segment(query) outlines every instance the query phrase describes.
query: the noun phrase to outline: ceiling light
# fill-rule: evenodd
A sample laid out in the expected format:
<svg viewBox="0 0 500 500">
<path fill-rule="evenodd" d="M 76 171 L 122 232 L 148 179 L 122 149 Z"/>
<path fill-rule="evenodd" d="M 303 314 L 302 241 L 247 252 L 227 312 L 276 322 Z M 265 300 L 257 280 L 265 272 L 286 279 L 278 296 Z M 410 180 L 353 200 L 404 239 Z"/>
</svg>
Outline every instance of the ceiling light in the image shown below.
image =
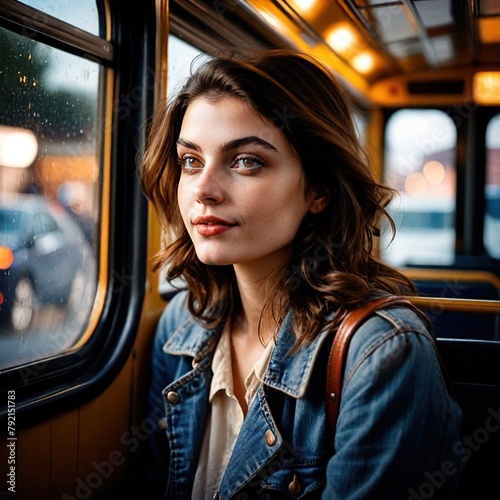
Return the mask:
<svg viewBox="0 0 500 500">
<path fill-rule="evenodd" d="M 343 26 L 333 28 L 326 36 L 326 41 L 336 52 L 341 53 L 346 52 L 349 48 L 353 46 L 355 42 L 355 38 L 354 34 L 350 28 Z"/>
<path fill-rule="evenodd" d="M 473 77 L 473 96 L 474 100 L 481 104 L 500 104 L 500 72 L 491 71 L 487 72 L 476 72 Z"/>
<path fill-rule="evenodd" d="M 352 65 L 354 69 L 361 73 L 368 73 L 373 68 L 374 64 L 374 59 L 371 54 L 367 52 L 363 52 L 355 56 L 352 60 Z"/>
<path fill-rule="evenodd" d="M 308 12 L 315 6 L 316 2 L 316 0 L 293 0 L 292 3 L 294 6 L 298 11 L 303 13 Z"/>
</svg>

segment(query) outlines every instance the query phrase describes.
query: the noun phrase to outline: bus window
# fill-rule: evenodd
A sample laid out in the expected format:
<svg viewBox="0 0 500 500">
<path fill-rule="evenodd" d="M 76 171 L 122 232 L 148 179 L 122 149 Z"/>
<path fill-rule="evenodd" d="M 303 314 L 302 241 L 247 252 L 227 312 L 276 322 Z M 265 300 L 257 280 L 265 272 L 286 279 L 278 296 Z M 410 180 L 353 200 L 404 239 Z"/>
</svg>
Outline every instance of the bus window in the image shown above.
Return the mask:
<svg viewBox="0 0 500 500">
<path fill-rule="evenodd" d="M 489 123 L 486 132 L 486 177 L 485 196 L 486 206 L 484 224 L 484 244 L 487 252 L 491 257 L 500 258 L 500 115 L 496 115 Z"/>
<path fill-rule="evenodd" d="M 99 217 L 100 153 L 101 134 L 98 125 L 97 106 L 100 81 L 100 64 L 48 46 L 31 38 L 0 28 L 0 51 L 2 58 L 0 89 L 0 328 L 0 369 L 66 352 L 79 340 L 88 325 L 97 283 L 97 259 L 96 230 Z"/>
<path fill-rule="evenodd" d="M 180 88 L 190 74 L 192 65 L 195 64 L 195 59 L 201 62 L 206 59 L 201 51 L 177 37 L 173 35 L 169 35 L 168 46 L 168 58 L 167 81 L 167 99 L 180 90 Z"/>
<path fill-rule="evenodd" d="M 62 1 L 32 0 L 18 0 L 22 3 L 38 10 L 42 12 L 35 14 L 38 20 L 44 23 L 44 14 L 48 14 L 90 33 L 95 35 L 99 35 L 99 22 L 96 0 L 80 0 L 77 2 Z"/>
<path fill-rule="evenodd" d="M 380 250 L 382 258 L 391 265 L 399 266 L 412 265 L 448 265 L 453 262 L 455 251 L 455 232 L 454 225 L 456 180 L 455 152 L 456 138 L 456 129 L 451 118 L 444 112 L 432 109 L 404 109 L 394 113 L 387 122 L 385 145 L 385 164 L 384 169 L 385 181 L 399 192 L 387 209 L 396 223 L 397 233 L 393 241 L 390 229 L 383 227 Z"/>
</svg>

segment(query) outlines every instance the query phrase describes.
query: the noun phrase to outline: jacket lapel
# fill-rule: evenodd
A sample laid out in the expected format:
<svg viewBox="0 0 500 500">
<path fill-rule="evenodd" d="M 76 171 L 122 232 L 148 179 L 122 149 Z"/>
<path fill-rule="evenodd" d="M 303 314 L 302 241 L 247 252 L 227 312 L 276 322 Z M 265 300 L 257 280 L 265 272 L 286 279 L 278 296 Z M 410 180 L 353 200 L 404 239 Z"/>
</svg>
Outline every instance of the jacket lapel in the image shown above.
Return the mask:
<svg viewBox="0 0 500 500">
<path fill-rule="evenodd" d="M 260 486 L 271 473 L 284 465 L 288 461 L 294 458 L 293 451 L 284 442 L 271 414 L 265 395 L 263 386 L 261 385 L 256 396 L 249 409 L 237 439 L 225 472 L 221 481 L 219 490 L 220 498 L 229 499 L 239 490 L 243 487 L 249 487 L 258 492 Z"/>
<path fill-rule="evenodd" d="M 303 397 L 309 384 L 315 363 L 320 353 L 323 344 L 329 333 L 328 328 L 324 328 L 310 344 L 302 347 L 299 351 L 290 356 L 290 351 L 295 342 L 295 335 L 292 328 L 292 315 L 288 313 L 280 329 L 275 347 L 271 356 L 268 368 L 263 381 L 266 385 L 295 398 L 299 398 Z"/>
</svg>

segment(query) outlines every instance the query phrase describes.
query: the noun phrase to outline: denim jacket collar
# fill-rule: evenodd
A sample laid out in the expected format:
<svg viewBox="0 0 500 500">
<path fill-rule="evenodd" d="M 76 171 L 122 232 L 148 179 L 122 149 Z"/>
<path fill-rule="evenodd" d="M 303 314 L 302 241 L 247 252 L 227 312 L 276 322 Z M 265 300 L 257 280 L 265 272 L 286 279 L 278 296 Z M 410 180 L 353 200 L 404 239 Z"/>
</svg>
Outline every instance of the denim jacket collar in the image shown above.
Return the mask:
<svg viewBox="0 0 500 500">
<path fill-rule="evenodd" d="M 295 341 L 292 325 L 292 315 L 289 311 L 281 326 L 278 333 L 276 345 L 271 356 L 267 372 L 263 380 L 265 384 L 295 398 L 299 398 L 303 396 L 309 383 L 313 368 L 321 347 L 329 333 L 327 328 L 323 329 L 310 344 L 303 346 L 293 357 L 289 353 Z M 182 355 L 195 358 L 192 363 L 196 364 L 208 356 L 212 356 L 221 332 L 220 328 L 210 330 L 203 327 L 192 318 L 189 318 L 173 333 L 163 348 L 164 352 L 173 355 Z"/>
</svg>

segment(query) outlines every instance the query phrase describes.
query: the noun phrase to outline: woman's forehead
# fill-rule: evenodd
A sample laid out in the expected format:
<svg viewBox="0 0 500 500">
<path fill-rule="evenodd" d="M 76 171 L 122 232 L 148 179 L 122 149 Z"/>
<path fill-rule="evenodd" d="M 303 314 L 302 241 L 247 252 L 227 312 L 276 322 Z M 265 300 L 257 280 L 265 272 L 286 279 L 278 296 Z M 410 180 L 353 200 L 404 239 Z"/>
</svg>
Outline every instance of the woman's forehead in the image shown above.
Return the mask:
<svg viewBox="0 0 500 500">
<path fill-rule="evenodd" d="M 181 124 L 179 138 L 185 141 L 196 142 L 194 138 L 209 140 L 219 139 L 220 141 L 229 142 L 248 137 L 256 137 L 263 147 L 273 148 L 281 151 L 285 146 L 289 147 L 287 138 L 280 128 L 267 118 L 262 116 L 249 102 L 239 98 L 230 96 L 225 96 L 215 100 L 203 97 L 195 98 L 187 108 Z"/>
</svg>

